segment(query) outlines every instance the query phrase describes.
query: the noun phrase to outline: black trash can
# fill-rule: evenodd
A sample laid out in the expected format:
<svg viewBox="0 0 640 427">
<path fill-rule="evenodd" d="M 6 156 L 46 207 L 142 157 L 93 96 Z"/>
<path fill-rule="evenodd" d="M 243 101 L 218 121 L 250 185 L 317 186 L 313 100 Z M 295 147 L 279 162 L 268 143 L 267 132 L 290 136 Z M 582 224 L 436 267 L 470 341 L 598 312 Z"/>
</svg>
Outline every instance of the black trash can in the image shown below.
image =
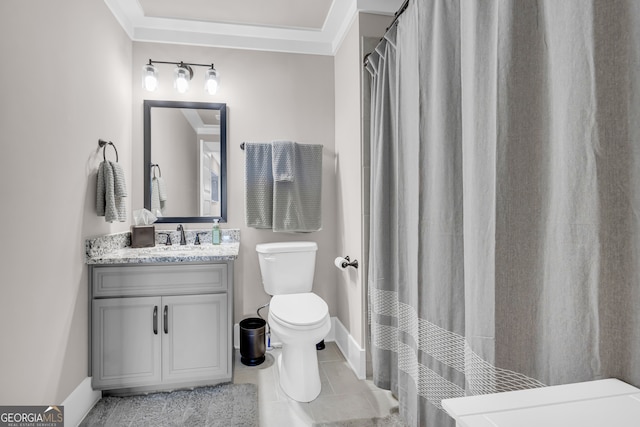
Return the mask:
<svg viewBox="0 0 640 427">
<path fill-rule="evenodd" d="M 259 318 L 248 318 L 240 321 L 240 346 L 241 362 L 246 365 L 251 366 L 255 366 L 264 362 L 266 349 L 265 342 L 265 336 L 266 320 Z"/>
</svg>

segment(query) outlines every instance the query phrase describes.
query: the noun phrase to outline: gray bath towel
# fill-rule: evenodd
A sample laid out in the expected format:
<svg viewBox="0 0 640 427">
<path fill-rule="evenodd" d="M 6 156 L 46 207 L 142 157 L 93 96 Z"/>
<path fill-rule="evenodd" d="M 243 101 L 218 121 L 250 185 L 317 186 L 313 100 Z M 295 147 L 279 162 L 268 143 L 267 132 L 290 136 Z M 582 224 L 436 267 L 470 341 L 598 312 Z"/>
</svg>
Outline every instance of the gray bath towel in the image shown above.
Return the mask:
<svg viewBox="0 0 640 427">
<path fill-rule="evenodd" d="M 308 232 L 317 231 L 322 228 L 321 213 L 322 165 L 322 155 L 323 145 L 317 145 L 295 144 L 293 163 L 293 180 L 274 180 L 273 187 L 273 231 L 294 232 Z"/>
<path fill-rule="evenodd" d="M 310 232 L 320 230 L 322 226 L 321 215 L 322 165 L 322 145 L 307 145 L 303 144 L 274 142 L 275 143 L 245 143 L 245 193 L 246 225 L 255 228 L 271 228 L 275 231 L 286 232 Z M 274 151 L 278 151 L 277 167 L 273 161 Z"/>
<path fill-rule="evenodd" d="M 98 216 L 104 216 L 107 222 L 119 221 L 122 222 L 126 221 L 126 205 L 124 199 L 127 195 L 124 173 L 121 167 L 117 162 L 103 161 L 99 166 L 98 170 L 96 200 L 96 208 Z"/>
<path fill-rule="evenodd" d="M 273 196 L 273 184 L 272 161 L 271 155 L 272 151 L 270 143 L 251 143 L 247 142 L 245 145 L 245 212 L 246 226 L 256 228 L 272 228 Z"/>
</svg>

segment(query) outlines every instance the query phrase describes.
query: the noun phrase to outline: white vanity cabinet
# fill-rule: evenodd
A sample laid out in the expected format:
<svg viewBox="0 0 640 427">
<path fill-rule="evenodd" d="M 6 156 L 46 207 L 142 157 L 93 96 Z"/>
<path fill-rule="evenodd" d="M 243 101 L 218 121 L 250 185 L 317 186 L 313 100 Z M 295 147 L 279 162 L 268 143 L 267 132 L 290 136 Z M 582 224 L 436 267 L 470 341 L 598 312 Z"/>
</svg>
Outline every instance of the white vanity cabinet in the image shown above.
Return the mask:
<svg viewBox="0 0 640 427">
<path fill-rule="evenodd" d="M 134 391 L 157 390 L 212 384 L 230 381 L 232 376 L 232 283 L 233 261 L 215 263 L 195 264 L 188 263 L 143 264 L 92 266 L 90 271 L 91 291 L 91 364 L 92 384 L 94 389 Z"/>
</svg>

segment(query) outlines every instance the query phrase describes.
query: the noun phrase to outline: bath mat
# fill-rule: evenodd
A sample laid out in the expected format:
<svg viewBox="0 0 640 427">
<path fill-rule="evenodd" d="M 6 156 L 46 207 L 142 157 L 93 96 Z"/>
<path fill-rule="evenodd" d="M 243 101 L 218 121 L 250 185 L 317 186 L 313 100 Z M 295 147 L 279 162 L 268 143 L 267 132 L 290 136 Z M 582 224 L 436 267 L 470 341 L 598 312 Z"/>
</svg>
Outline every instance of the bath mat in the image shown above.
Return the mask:
<svg viewBox="0 0 640 427">
<path fill-rule="evenodd" d="M 257 384 L 235 384 L 227 383 L 215 386 L 169 392 L 162 392 L 144 395 L 121 397 L 104 397 L 98 402 L 81 423 L 80 427 L 103 427 L 138 426 L 169 427 L 186 426 L 200 427 L 258 426 L 258 401 Z"/>
<path fill-rule="evenodd" d="M 313 424 L 314 427 L 405 427 L 407 426 L 397 412 L 395 412 L 383 418 L 355 419 L 335 422 L 317 423 Z"/>
</svg>

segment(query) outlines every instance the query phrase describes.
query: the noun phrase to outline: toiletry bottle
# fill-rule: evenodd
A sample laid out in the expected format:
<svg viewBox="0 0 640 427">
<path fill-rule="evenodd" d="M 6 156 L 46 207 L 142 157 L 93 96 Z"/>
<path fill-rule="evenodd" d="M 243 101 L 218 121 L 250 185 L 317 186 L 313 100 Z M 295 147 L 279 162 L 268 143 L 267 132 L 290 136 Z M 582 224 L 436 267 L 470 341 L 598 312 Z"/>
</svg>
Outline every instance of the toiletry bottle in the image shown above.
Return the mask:
<svg viewBox="0 0 640 427">
<path fill-rule="evenodd" d="M 216 218 L 214 221 L 212 229 L 212 244 L 217 245 L 221 244 L 221 232 L 219 224 L 219 220 Z"/>
</svg>

